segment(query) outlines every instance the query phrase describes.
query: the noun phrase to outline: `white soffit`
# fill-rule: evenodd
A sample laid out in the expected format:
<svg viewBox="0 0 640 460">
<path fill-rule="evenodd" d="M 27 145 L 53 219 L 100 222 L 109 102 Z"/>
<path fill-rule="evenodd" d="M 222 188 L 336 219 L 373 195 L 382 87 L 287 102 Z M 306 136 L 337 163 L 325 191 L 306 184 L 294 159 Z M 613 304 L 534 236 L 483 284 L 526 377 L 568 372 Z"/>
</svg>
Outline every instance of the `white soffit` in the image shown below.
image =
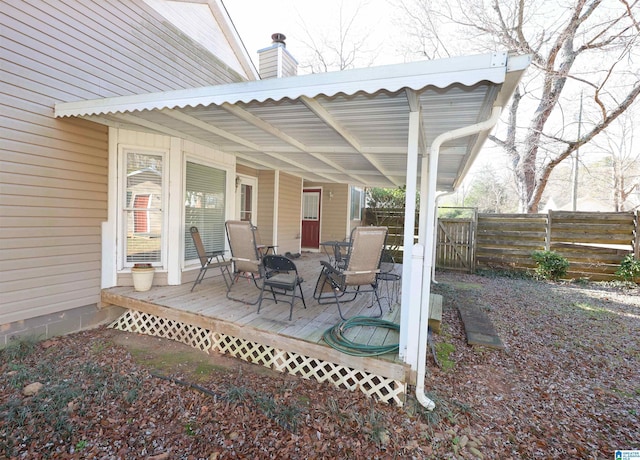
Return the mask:
<svg viewBox="0 0 640 460">
<path fill-rule="evenodd" d="M 427 149 L 436 135 L 487 119 L 493 106 L 506 104 L 529 63 L 529 56 L 508 56 L 506 52 L 352 70 L 146 94 L 62 103 L 55 105 L 56 117 L 80 117 L 110 126 L 165 134 L 191 140 L 237 156 L 239 162 L 260 169 L 279 169 L 315 181 L 327 181 L 379 186 L 396 186 L 405 184 L 409 111 L 420 109 L 422 121 L 422 147 Z M 451 190 L 477 153 L 488 132 L 444 144 L 440 154 L 438 190 Z"/>
</svg>

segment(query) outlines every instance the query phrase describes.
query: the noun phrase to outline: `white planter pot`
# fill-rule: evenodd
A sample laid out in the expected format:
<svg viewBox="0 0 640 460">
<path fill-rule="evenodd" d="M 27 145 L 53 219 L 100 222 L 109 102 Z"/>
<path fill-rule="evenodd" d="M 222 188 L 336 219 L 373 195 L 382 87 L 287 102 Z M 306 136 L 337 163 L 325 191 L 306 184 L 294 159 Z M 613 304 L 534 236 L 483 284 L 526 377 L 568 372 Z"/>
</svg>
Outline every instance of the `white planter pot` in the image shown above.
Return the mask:
<svg viewBox="0 0 640 460">
<path fill-rule="evenodd" d="M 134 267 L 131 271 L 133 280 L 134 288 L 137 291 L 147 291 L 151 288 L 155 271 L 154 267 L 148 268 L 138 268 Z"/>
</svg>

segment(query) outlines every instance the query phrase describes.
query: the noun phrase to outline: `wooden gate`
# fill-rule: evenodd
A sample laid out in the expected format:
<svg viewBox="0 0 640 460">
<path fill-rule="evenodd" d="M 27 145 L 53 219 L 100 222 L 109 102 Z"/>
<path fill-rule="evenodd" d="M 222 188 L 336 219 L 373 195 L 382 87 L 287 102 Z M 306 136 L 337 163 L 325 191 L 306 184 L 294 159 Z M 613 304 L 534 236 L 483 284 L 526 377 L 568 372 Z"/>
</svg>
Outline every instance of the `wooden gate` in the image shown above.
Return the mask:
<svg viewBox="0 0 640 460">
<path fill-rule="evenodd" d="M 438 221 L 436 245 L 436 258 L 435 262 L 436 268 L 464 271 L 472 273 L 475 268 L 474 240 L 475 226 L 475 219 L 471 218 L 460 218 L 450 219 L 440 218 Z"/>
</svg>

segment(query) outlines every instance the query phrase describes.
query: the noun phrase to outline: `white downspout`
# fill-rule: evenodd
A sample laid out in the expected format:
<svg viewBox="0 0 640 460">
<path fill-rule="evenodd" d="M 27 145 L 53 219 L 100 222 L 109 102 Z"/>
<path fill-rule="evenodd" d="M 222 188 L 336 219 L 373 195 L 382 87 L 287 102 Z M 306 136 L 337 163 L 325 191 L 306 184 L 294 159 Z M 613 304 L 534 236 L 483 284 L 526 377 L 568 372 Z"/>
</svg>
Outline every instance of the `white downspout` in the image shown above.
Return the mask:
<svg viewBox="0 0 640 460">
<path fill-rule="evenodd" d="M 485 121 L 440 134 L 432 143 L 429 156 L 429 173 L 428 190 L 424 197 L 426 198 L 435 197 L 428 200 L 426 216 L 426 221 L 420 220 L 425 223 L 426 235 L 423 259 L 426 264 L 422 269 L 423 283 L 423 289 L 421 301 L 418 349 L 418 363 L 416 389 L 416 397 L 419 403 L 429 410 L 435 409 L 435 403 L 425 395 L 424 382 L 426 371 L 428 327 L 430 296 L 430 283 L 432 267 L 432 256 L 434 237 L 437 169 L 440 150 L 442 144 L 451 140 L 475 134 L 493 128 L 500 118 L 502 107 L 493 107 L 491 116 Z"/>
<path fill-rule="evenodd" d="M 433 244 L 432 253 L 432 261 L 431 280 L 433 283 L 438 284 L 435 278 L 436 258 L 436 245 L 438 244 Z M 435 210 L 437 210 L 439 202 L 441 198 L 455 193 L 455 190 L 448 192 L 444 192 L 436 196 Z M 437 224 L 437 219 L 434 218 L 434 238 L 438 231 Z"/>
</svg>

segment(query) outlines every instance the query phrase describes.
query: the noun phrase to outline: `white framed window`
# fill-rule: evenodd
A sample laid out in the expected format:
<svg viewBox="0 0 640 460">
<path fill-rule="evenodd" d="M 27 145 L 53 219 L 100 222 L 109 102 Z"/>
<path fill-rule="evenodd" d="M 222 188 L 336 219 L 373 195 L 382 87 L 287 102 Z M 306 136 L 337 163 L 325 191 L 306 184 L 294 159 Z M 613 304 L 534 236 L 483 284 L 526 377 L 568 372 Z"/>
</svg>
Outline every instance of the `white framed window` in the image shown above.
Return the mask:
<svg viewBox="0 0 640 460">
<path fill-rule="evenodd" d="M 125 173 L 123 182 L 124 192 L 122 196 L 124 200 L 122 206 L 124 218 L 122 227 L 124 244 L 123 251 L 123 267 L 131 267 L 137 263 L 149 263 L 155 266 L 161 266 L 163 260 L 164 218 L 163 212 L 165 196 L 164 153 L 133 149 L 125 149 L 122 156 Z"/>
<path fill-rule="evenodd" d="M 197 259 L 197 253 L 190 232 L 192 225 L 197 227 L 205 248 L 207 252 L 225 250 L 226 181 L 228 172 L 193 161 L 187 161 L 185 179 L 185 226 L 184 243 L 185 251 L 184 258 L 185 262 Z"/>
<path fill-rule="evenodd" d="M 157 265 L 162 263 L 163 214 L 164 188 L 163 165 L 164 156 L 162 153 L 131 150 L 125 150 L 124 155 L 124 161 L 126 172 L 125 191 L 124 195 L 125 201 L 123 206 L 125 219 L 123 227 L 125 232 L 124 265 L 131 266 L 136 263 L 151 263 Z"/>
<path fill-rule="evenodd" d="M 236 218 L 243 221 L 248 221 L 255 224 L 257 221 L 257 178 L 243 175 L 237 175 L 235 180 L 236 192 L 235 190 L 236 200 Z"/>
<path fill-rule="evenodd" d="M 313 191 L 305 192 L 303 195 L 303 220 L 308 220 L 318 221 L 320 217 L 319 213 L 320 209 L 319 203 L 320 203 L 320 191 Z"/>
<path fill-rule="evenodd" d="M 350 218 L 352 220 L 362 220 L 362 209 L 364 206 L 364 192 L 362 188 L 356 187 L 351 187 L 351 195 Z"/>
</svg>

